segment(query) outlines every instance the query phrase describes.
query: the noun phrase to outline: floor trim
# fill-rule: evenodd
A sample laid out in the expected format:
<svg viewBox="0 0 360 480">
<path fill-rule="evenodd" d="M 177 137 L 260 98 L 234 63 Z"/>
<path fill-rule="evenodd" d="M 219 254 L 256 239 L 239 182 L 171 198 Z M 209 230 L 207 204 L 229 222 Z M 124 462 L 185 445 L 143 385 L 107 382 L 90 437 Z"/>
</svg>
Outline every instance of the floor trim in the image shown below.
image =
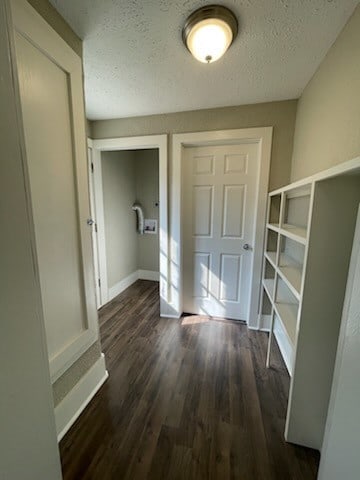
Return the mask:
<svg viewBox="0 0 360 480">
<path fill-rule="evenodd" d="M 136 281 L 138 280 L 138 271 L 135 271 L 129 275 L 119 282 L 117 283 L 108 290 L 108 301 L 110 301 L 125 290 L 130 286 Z"/>
<path fill-rule="evenodd" d="M 160 276 L 159 272 L 154 271 L 144 270 L 139 269 L 138 271 L 139 279 L 155 281 L 159 281 L 160 280 Z"/>
<path fill-rule="evenodd" d="M 271 315 L 263 314 L 259 314 L 258 321 L 258 327 L 254 327 L 250 325 L 248 325 L 248 328 L 251 330 L 257 330 L 265 332 L 269 332 L 270 331 L 271 323 Z"/>
<path fill-rule="evenodd" d="M 161 316 L 161 318 L 163 318 L 180 319 L 182 315 L 183 314 L 178 315 L 180 314 L 163 314 L 159 316 Z"/>
<path fill-rule="evenodd" d="M 97 361 L 58 405 L 55 409 L 55 418 L 58 443 L 62 439 L 106 380 L 108 377 L 108 373 L 105 366 L 105 358 L 103 352 Z"/>
<path fill-rule="evenodd" d="M 159 272 L 138 269 L 125 278 L 110 288 L 108 292 L 108 301 L 110 301 L 129 287 L 139 279 L 146 280 L 159 281 L 160 277 Z"/>
</svg>

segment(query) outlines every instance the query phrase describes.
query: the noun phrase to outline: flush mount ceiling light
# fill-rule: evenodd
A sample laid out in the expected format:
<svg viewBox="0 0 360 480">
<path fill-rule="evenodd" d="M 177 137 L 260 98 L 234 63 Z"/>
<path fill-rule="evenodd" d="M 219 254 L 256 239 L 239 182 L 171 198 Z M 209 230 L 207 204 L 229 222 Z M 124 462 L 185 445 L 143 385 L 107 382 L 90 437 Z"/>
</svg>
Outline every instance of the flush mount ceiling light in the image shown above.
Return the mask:
<svg viewBox="0 0 360 480">
<path fill-rule="evenodd" d="M 223 6 L 215 5 L 210 5 L 201 8 L 193 12 L 188 18 L 182 31 L 182 35 L 184 43 L 188 49 L 197 60 L 204 63 L 211 63 L 219 59 L 225 53 L 232 43 L 238 32 L 238 23 L 236 18 L 232 11 Z"/>
</svg>

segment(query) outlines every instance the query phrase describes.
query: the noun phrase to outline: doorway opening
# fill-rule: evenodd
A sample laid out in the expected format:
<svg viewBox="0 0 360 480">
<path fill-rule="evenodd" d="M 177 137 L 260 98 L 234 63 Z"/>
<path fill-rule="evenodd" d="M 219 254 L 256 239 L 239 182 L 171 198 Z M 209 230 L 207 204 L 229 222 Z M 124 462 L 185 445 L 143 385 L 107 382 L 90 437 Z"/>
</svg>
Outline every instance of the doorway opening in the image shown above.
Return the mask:
<svg viewBox="0 0 360 480">
<path fill-rule="evenodd" d="M 168 266 L 167 253 L 168 249 L 167 230 L 167 168 L 166 135 L 157 136 L 125 138 L 89 141 L 89 177 L 91 201 L 91 217 L 90 221 L 93 225 L 93 245 L 98 308 L 110 301 L 139 279 L 159 281 L 161 305 L 163 309 L 167 302 L 167 274 Z"/>
</svg>

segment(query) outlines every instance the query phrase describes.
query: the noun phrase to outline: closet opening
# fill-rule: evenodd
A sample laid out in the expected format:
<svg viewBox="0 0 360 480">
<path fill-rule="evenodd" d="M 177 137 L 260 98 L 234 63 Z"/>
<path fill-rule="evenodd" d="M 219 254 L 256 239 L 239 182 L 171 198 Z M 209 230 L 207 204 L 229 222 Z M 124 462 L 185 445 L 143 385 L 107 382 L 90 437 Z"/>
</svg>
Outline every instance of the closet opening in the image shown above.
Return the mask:
<svg viewBox="0 0 360 480">
<path fill-rule="evenodd" d="M 94 267 L 98 309 L 109 302 L 138 280 L 160 282 L 160 293 L 162 300 L 166 301 L 166 284 L 167 272 L 164 268 L 164 263 L 167 264 L 167 224 L 163 221 L 166 217 L 166 197 L 160 186 L 160 177 L 164 177 L 164 171 L 160 167 L 160 147 L 129 147 L 100 149 L 96 143 L 105 141 L 89 141 L 89 176 L 91 203 L 91 222 L 93 226 Z M 160 263 L 163 267 L 160 273 Z"/>
</svg>

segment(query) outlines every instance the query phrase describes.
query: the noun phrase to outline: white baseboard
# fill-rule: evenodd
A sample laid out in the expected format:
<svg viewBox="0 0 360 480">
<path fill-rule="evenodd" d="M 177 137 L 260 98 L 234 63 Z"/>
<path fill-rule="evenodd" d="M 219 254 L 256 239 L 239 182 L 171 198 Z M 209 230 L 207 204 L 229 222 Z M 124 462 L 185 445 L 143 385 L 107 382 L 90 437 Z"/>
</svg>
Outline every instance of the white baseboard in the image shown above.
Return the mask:
<svg viewBox="0 0 360 480">
<path fill-rule="evenodd" d="M 247 325 L 249 330 L 253 330 L 266 332 L 270 332 L 271 322 L 271 315 L 258 314 L 258 320 L 257 325 L 256 327 L 251 325 L 248 323 Z"/>
<path fill-rule="evenodd" d="M 101 354 L 101 356 L 97 361 L 66 396 L 55 409 L 55 417 L 58 443 L 62 439 L 100 388 L 108 377 L 108 373 L 105 367 L 105 361 L 104 354 Z"/>
<path fill-rule="evenodd" d="M 139 279 L 157 281 L 161 278 L 159 272 L 144 270 L 137 270 L 124 279 L 117 283 L 108 290 L 108 301 L 110 301 L 125 290 L 135 282 Z"/>
<path fill-rule="evenodd" d="M 138 271 L 135 271 L 127 277 L 117 283 L 108 290 L 108 301 L 110 301 L 125 290 L 130 286 L 136 281 L 138 280 Z"/>
<path fill-rule="evenodd" d="M 160 280 L 160 276 L 159 272 L 146 270 L 140 270 L 142 269 L 138 270 L 138 278 L 141 279 L 145 280 L 158 281 Z"/>
</svg>

